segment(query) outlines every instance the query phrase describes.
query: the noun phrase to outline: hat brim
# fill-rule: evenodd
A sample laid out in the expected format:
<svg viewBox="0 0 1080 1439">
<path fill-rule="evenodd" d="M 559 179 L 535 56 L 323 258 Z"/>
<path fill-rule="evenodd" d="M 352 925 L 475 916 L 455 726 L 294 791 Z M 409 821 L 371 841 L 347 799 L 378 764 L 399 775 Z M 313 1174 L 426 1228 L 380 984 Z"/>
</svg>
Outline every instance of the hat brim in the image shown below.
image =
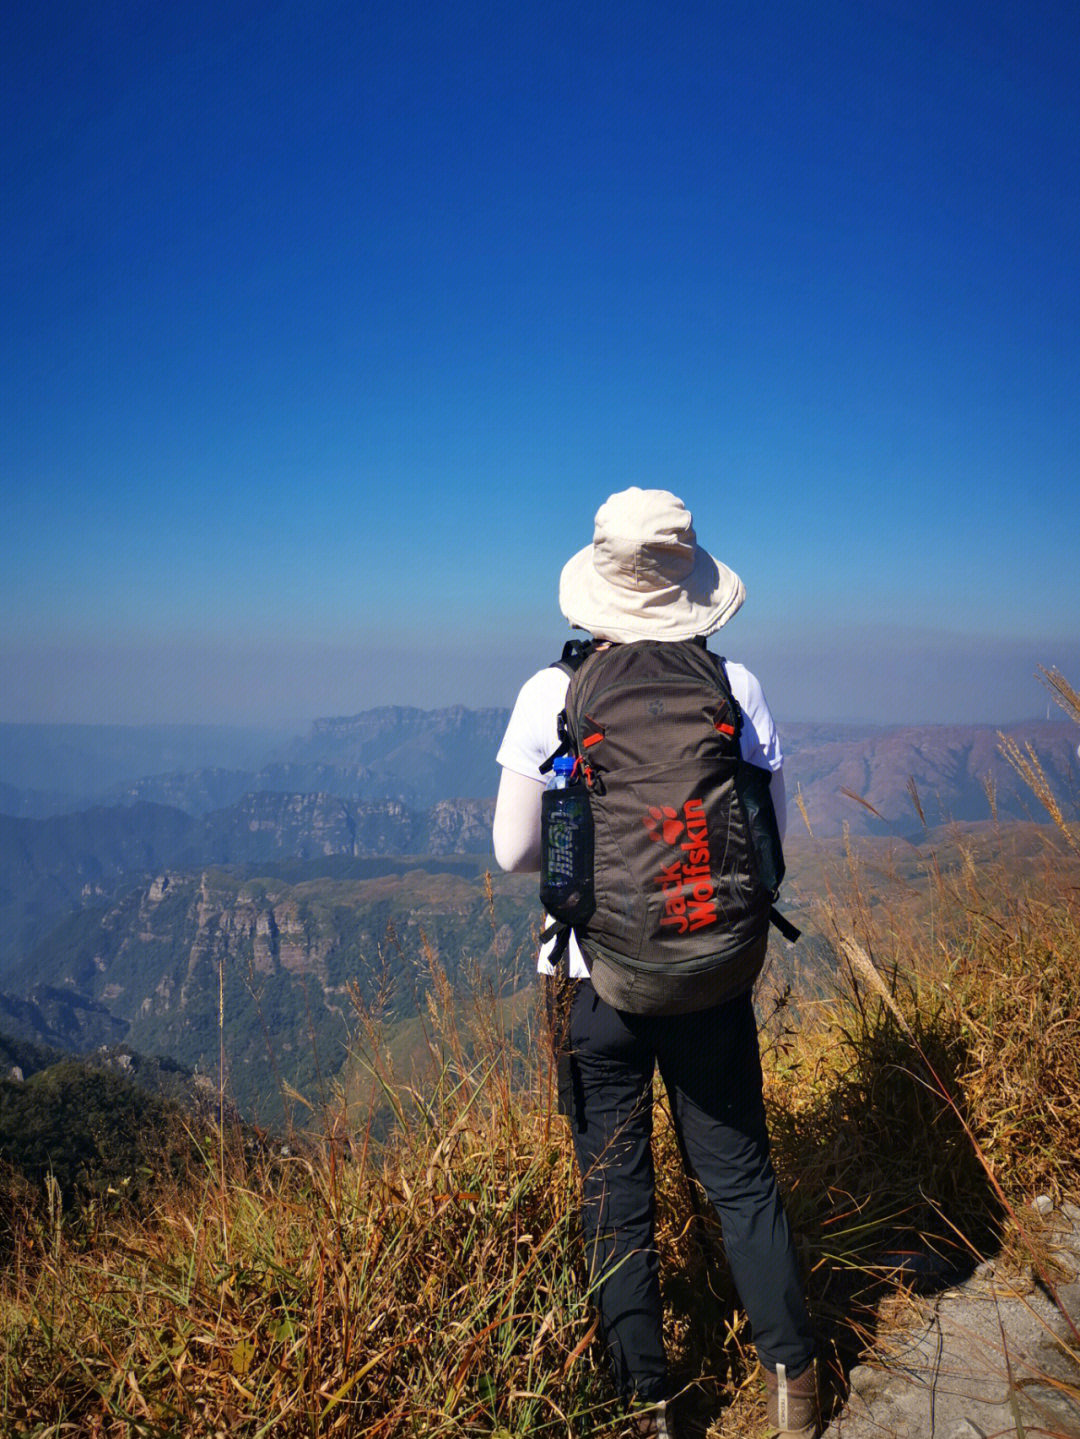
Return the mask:
<svg viewBox="0 0 1080 1439">
<path fill-rule="evenodd" d="M 562 570 L 559 588 L 559 607 L 570 624 L 597 636 L 624 643 L 647 639 L 675 641 L 711 634 L 728 622 L 742 605 L 746 590 L 739 576 L 698 545 L 692 569 L 682 582 L 658 589 L 638 590 L 612 584 L 596 571 L 592 544 L 573 555 Z"/>
</svg>

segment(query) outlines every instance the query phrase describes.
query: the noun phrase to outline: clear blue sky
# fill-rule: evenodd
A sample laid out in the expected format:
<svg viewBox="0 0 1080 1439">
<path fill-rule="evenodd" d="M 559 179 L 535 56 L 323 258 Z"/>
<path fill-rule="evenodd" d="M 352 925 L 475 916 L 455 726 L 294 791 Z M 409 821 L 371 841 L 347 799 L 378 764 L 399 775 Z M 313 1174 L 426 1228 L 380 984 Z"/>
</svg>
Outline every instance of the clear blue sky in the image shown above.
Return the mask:
<svg viewBox="0 0 1080 1439">
<path fill-rule="evenodd" d="M 293 722 L 388 702 L 508 704 L 528 671 L 556 653 L 567 630 L 554 601 L 561 563 L 590 538 L 593 512 L 610 491 L 632 484 L 672 488 L 692 507 L 702 541 L 745 578 L 749 599 L 718 647 L 755 668 L 781 718 L 1007 719 L 1044 710 L 1035 664 L 1057 664 L 1080 680 L 1080 7 L 1052 3 L 498 3 L 72 3 L 7 6 L 0 41 L 2 141 L 0 720 Z"/>
</svg>

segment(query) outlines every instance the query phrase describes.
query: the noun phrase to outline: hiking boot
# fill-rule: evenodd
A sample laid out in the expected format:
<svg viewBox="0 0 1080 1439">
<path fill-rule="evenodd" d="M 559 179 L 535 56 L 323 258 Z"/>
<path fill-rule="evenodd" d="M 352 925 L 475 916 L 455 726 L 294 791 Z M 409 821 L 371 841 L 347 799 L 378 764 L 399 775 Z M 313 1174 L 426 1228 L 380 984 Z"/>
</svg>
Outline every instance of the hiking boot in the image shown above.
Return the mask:
<svg viewBox="0 0 1080 1439">
<path fill-rule="evenodd" d="M 820 1416 L 815 1367 L 814 1361 L 794 1379 L 787 1378 L 785 1366 L 777 1365 L 776 1371 L 765 1370 L 767 1390 L 767 1415 L 769 1424 L 779 1439 L 816 1439 L 820 1432 Z"/>
<path fill-rule="evenodd" d="M 628 1439 L 678 1439 L 669 1403 L 664 1401 L 637 1412 L 630 1421 L 628 1428 L 624 1432 Z"/>
</svg>

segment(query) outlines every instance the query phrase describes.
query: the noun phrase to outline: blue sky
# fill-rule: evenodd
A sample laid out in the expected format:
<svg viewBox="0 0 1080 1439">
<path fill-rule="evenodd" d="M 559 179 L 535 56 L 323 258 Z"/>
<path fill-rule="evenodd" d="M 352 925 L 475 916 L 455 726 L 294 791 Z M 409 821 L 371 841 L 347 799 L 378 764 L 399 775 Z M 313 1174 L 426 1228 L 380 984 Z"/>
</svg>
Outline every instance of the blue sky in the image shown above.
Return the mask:
<svg viewBox="0 0 1080 1439">
<path fill-rule="evenodd" d="M 718 647 L 757 670 L 781 719 L 1004 720 L 1044 711 L 1036 664 L 1080 677 L 1080 12 L 1074 4 L 439 4 L 43 3 L 8 9 L 0 39 L 4 233 L 0 303 L 0 463 L 5 497 L 0 580 L 0 720 L 297 722 L 383 703 L 509 705 L 522 678 L 556 652 L 567 630 L 554 601 L 561 563 L 591 538 L 592 516 L 608 492 L 632 484 L 672 488 L 693 509 L 700 539 L 745 578 L 749 599 Z"/>
</svg>

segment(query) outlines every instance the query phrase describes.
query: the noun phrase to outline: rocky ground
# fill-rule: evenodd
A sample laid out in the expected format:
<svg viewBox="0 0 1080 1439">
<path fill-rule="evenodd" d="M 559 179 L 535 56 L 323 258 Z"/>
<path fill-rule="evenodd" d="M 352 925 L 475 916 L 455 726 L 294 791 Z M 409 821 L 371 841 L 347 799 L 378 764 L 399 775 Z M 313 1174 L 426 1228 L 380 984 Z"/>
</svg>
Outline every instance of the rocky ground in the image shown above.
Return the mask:
<svg viewBox="0 0 1080 1439">
<path fill-rule="evenodd" d="M 1070 1203 L 1055 1211 L 1045 1198 L 1024 1219 L 1047 1252 L 1048 1262 L 1040 1265 L 1050 1283 L 1030 1268 L 1020 1272 L 1001 1263 L 986 1262 L 963 1284 L 911 1299 L 910 1322 L 882 1335 L 873 1353 L 850 1373 L 850 1393 L 844 1408 L 825 1430 L 825 1439 L 1015 1439 L 1080 1439 L 1080 1208 Z"/>
</svg>

